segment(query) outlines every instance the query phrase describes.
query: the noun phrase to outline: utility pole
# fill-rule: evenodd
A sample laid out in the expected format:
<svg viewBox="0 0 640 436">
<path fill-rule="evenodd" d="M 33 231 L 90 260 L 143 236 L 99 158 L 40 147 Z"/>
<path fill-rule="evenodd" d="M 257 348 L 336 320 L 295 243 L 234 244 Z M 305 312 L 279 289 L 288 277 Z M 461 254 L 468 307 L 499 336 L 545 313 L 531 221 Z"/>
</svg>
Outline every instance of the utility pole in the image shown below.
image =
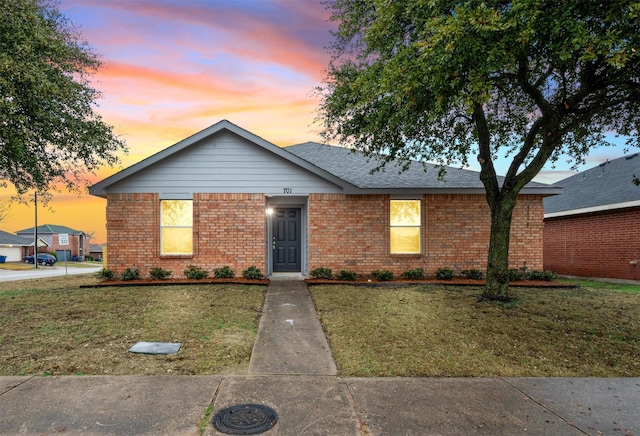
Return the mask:
<svg viewBox="0 0 640 436">
<path fill-rule="evenodd" d="M 34 266 L 36 270 L 38 268 L 37 249 L 37 241 L 38 237 L 37 230 L 38 223 L 37 212 L 37 192 L 38 191 L 34 192 L 34 205 L 35 213 L 34 234 Z"/>
</svg>

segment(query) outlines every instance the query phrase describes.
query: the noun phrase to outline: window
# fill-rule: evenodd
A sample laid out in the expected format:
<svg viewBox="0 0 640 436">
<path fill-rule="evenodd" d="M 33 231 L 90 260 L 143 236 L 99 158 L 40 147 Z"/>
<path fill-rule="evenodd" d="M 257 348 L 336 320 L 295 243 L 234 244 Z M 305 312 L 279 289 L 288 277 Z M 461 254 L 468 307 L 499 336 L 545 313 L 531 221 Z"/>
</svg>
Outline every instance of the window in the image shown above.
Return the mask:
<svg viewBox="0 0 640 436">
<path fill-rule="evenodd" d="M 420 200 L 390 200 L 390 250 L 392 254 L 417 254 L 421 253 L 421 204 Z"/>
<path fill-rule="evenodd" d="M 188 255 L 193 254 L 193 204 L 192 200 L 161 200 L 161 255 Z"/>
</svg>

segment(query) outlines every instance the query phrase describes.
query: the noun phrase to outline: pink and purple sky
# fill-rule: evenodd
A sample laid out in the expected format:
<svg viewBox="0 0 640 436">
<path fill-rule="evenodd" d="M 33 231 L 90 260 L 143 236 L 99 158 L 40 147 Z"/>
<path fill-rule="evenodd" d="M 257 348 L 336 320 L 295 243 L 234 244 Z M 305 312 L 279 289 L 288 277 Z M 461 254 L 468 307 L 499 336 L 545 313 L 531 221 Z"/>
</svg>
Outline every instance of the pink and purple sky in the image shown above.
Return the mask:
<svg viewBox="0 0 640 436">
<path fill-rule="evenodd" d="M 315 122 L 319 100 L 313 94 L 314 88 L 321 84 L 329 58 L 326 48 L 331 42 L 331 31 L 336 25 L 328 21 L 330 11 L 318 0 L 60 0 L 59 10 L 77 26 L 94 51 L 101 56 L 103 67 L 94 77 L 94 86 L 104 93 L 97 111 L 127 143 L 130 153 L 122 157 L 122 167 L 127 167 L 225 118 L 279 146 L 319 140 L 320 125 Z M 106 242 L 105 215 L 106 200 L 86 195 L 55 193 L 48 208 L 39 208 L 38 224 L 57 224 L 94 234 L 93 243 Z M 33 205 L 12 204 L 9 217 L 0 224 L 0 229 L 11 232 L 33 226 Z M 622 147 L 594 149 L 583 169 L 623 155 Z M 536 180 L 551 183 L 573 174 L 568 165 L 560 161 L 553 170 L 550 165 Z M 93 180 L 98 181 L 116 172 L 121 168 L 105 168 Z M 0 199 L 11 197 L 12 189 L 0 190 Z"/>
</svg>

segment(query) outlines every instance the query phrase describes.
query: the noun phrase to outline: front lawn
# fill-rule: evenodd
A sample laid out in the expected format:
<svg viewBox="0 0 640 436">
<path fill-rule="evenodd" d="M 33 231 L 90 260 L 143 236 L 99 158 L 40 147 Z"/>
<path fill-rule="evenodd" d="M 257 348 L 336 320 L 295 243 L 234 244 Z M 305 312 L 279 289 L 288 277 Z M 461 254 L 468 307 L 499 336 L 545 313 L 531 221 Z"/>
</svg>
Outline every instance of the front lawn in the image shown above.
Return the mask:
<svg viewBox="0 0 640 436">
<path fill-rule="evenodd" d="M 349 286 L 311 286 L 310 290 L 341 376 L 507 376 L 640 377 L 640 295 L 633 293 L 637 287 L 626 285 L 625 292 L 618 292 L 605 285 L 582 287 L 578 289 L 513 288 L 512 292 L 520 302 L 506 305 L 477 301 L 482 289 L 477 287 L 418 286 L 407 288 L 373 288 Z"/>
<path fill-rule="evenodd" d="M 81 285 L 98 283 L 92 274 L 8 282 L 0 282 L 0 375 L 47 374 L 56 375 L 73 374 L 209 374 L 246 371 L 254 342 L 266 288 L 262 286 L 216 285 L 80 288 Z M 138 341 L 182 343 L 181 351 L 172 355 L 145 355 L 128 353 L 128 349 Z"/>
</svg>

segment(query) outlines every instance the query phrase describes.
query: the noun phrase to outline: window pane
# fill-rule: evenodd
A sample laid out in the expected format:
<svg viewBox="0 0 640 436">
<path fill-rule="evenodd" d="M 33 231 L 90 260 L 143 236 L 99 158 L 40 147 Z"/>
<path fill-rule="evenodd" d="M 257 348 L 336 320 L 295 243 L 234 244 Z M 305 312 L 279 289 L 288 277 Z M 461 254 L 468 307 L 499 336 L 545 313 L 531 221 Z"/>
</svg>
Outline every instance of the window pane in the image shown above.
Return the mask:
<svg viewBox="0 0 640 436">
<path fill-rule="evenodd" d="M 162 240 L 162 244 L 161 254 L 192 254 L 193 250 L 192 235 L 193 235 L 192 228 L 163 228 L 161 236 Z"/>
<path fill-rule="evenodd" d="M 391 226 L 421 226 L 420 217 L 420 200 L 391 200 L 390 205 L 390 222 Z"/>
<path fill-rule="evenodd" d="M 408 253 L 413 254 L 420 253 L 420 227 L 392 227 L 390 230 L 390 249 L 391 253 Z"/>
<path fill-rule="evenodd" d="M 161 226 L 192 226 L 193 214 L 193 202 L 190 200 L 161 200 Z"/>
</svg>

